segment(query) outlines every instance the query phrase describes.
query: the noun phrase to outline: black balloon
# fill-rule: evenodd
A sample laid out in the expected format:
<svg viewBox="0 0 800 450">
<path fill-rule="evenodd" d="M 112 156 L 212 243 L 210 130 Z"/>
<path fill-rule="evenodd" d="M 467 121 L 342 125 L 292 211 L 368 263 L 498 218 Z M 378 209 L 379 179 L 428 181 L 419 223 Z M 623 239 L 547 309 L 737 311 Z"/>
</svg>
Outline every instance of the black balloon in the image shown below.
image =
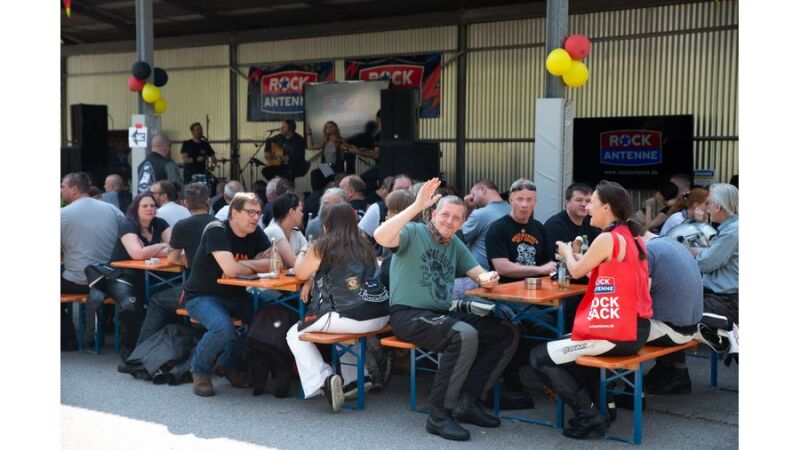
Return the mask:
<svg viewBox="0 0 800 450">
<path fill-rule="evenodd" d="M 139 61 L 134 63 L 132 67 L 132 75 L 141 80 L 147 79 L 151 73 L 151 69 L 150 65 L 143 61 Z"/>
<path fill-rule="evenodd" d="M 166 85 L 168 81 L 168 76 L 165 70 L 161 68 L 155 67 L 154 70 L 154 82 L 155 86 L 160 87 Z"/>
</svg>

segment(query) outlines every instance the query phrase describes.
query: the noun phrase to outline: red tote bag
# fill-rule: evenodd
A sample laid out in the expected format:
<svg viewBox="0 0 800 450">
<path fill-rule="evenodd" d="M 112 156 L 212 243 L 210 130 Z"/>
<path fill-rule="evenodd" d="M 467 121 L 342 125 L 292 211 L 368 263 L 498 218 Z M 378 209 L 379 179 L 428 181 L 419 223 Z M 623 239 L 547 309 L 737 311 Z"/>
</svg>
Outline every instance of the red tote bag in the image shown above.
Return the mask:
<svg viewBox="0 0 800 450">
<path fill-rule="evenodd" d="M 618 236 L 629 237 L 615 230 L 611 232 L 614 239 L 614 247 L 610 263 L 602 263 L 592 272 L 589 282 L 589 288 L 578 306 L 574 320 L 571 339 L 575 341 L 588 340 L 633 341 L 637 340 L 637 303 L 642 292 L 640 285 L 642 282 L 640 274 L 641 268 L 633 238 L 626 239 L 626 256 L 622 262 L 617 261 L 619 249 Z"/>
</svg>

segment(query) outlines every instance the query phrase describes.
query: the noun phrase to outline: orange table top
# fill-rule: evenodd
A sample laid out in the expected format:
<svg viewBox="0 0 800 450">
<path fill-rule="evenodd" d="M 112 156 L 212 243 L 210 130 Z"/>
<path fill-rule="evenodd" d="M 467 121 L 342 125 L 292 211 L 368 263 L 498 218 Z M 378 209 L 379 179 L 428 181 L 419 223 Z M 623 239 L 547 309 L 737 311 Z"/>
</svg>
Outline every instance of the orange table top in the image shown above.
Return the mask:
<svg viewBox="0 0 800 450">
<path fill-rule="evenodd" d="M 159 263 L 155 264 L 149 264 L 144 260 L 131 260 L 112 262 L 111 267 L 145 270 L 150 270 L 179 273 L 183 270 L 183 266 L 170 264 L 165 257 L 161 257 Z"/>
<path fill-rule="evenodd" d="M 524 280 L 508 283 L 500 284 L 496 287 L 492 289 L 480 288 L 471 289 L 466 291 L 464 295 L 477 296 L 487 299 L 529 304 L 534 304 L 548 306 L 558 306 L 562 298 L 570 297 L 583 294 L 587 289 L 587 285 L 577 284 L 571 284 L 567 289 L 560 289 L 554 280 L 543 280 L 542 286 L 536 289 L 527 289 L 524 284 Z"/>
<path fill-rule="evenodd" d="M 287 276 L 284 269 L 278 278 L 262 278 L 254 280 L 248 280 L 236 278 L 220 278 L 217 280 L 218 284 L 246 287 L 252 287 L 266 289 L 270 289 L 295 292 L 299 291 L 304 282 L 293 276 Z"/>
</svg>

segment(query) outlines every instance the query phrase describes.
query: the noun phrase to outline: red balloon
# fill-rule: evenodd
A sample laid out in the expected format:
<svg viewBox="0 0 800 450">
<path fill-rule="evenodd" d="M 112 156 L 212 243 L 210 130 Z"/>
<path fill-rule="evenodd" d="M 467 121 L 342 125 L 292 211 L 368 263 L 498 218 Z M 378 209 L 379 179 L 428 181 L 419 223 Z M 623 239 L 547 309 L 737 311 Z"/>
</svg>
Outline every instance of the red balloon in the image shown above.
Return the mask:
<svg viewBox="0 0 800 450">
<path fill-rule="evenodd" d="M 146 84 L 147 80 L 141 80 L 137 78 L 134 76 L 130 76 L 128 82 L 128 86 L 130 90 L 134 92 L 138 92 L 142 90 L 143 86 Z"/>
<path fill-rule="evenodd" d="M 588 56 L 591 50 L 591 44 L 588 38 L 581 34 L 576 34 L 569 36 L 565 39 L 563 47 L 569 54 L 573 60 L 581 60 Z"/>
</svg>

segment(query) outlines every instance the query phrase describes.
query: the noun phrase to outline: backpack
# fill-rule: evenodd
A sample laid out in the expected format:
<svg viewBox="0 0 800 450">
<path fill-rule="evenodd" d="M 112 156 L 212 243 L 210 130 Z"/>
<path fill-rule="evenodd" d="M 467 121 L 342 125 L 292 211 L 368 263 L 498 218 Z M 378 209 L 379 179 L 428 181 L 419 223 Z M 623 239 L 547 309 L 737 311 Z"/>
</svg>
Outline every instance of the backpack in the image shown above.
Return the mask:
<svg viewBox="0 0 800 450">
<path fill-rule="evenodd" d="M 190 369 L 191 358 L 194 347 L 192 330 L 184 325 L 168 324 L 137 346 L 131 353 L 127 360 L 127 372 L 136 378 L 152 380 L 154 384 L 161 384 L 166 383 L 172 385 L 180 384 L 191 380 Z"/>
<path fill-rule="evenodd" d="M 275 381 L 274 397 L 283 398 L 288 396 L 290 386 L 292 365 L 291 351 L 286 340 L 286 335 L 289 330 L 298 320 L 297 314 L 282 306 L 272 305 L 258 309 L 249 326 L 249 330 L 245 342 L 245 349 L 243 357 L 243 371 L 249 380 L 254 396 L 260 395 L 264 392 L 270 375 Z"/>
</svg>

